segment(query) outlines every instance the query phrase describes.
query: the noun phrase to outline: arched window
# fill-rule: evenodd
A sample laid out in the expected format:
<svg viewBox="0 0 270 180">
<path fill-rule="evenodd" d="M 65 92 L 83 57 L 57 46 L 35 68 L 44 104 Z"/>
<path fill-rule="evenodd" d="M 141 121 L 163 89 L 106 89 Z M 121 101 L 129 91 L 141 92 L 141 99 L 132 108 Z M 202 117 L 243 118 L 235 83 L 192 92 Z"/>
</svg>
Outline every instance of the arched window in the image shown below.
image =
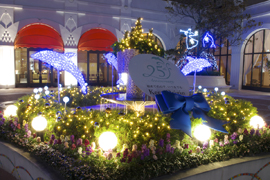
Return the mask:
<svg viewBox="0 0 270 180">
<path fill-rule="evenodd" d="M 215 45 L 216 43 L 216 48 L 214 49 L 210 48 L 206 50 L 207 52 L 213 54 L 215 57 L 217 62 L 218 68 L 217 70 L 214 70 L 211 68 L 204 69 L 204 71 L 208 72 L 215 71 L 213 72 L 217 72 L 221 75 L 224 76 L 227 86 L 228 85 L 230 84 L 230 80 L 231 64 L 231 48 L 229 45 L 229 41 L 227 40 L 223 41 L 223 43 L 219 43 L 222 42 L 219 38 L 219 40 L 216 40 Z M 175 49 L 178 50 L 180 49 L 180 53 L 184 53 L 186 50 L 185 46 L 186 42 L 185 36 L 181 41 L 179 41 Z M 196 48 L 195 51 L 196 53 Z M 182 48 L 181 50 L 180 48 Z M 220 45 L 221 44 L 223 45 Z"/>
<path fill-rule="evenodd" d="M 270 91 L 270 80 L 269 76 L 270 74 L 268 69 L 270 60 L 270 51 L 269 53 L 270 45 L 270 30 L 266 29 L 259 31 L 252 35 L 246 43 L 244 51 L 243 60 L 243 67 L 242 84 L 242 88 L 245 89 L 257 90 L 266 91 Z"/>
</svg>

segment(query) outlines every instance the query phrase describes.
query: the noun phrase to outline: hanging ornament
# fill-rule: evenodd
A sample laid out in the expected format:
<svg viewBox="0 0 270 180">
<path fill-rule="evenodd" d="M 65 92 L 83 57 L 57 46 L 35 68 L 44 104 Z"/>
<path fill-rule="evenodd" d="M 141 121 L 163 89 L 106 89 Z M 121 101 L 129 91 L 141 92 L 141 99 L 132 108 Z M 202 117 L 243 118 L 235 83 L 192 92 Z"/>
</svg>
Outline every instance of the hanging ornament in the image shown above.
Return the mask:
<svg viewBox="0 0 270 180">
<path fill-rule="evenodd" d="M 82 110 L 81 109 L 81 107 L 79 105 L 76 109 L 76 111 Z"/>
<path fill-rule="evenodd" d="M 105 112 L 109 114 L 111 113 L 111 108 L 106 108 Z"/>
<path fill-rule="evenodd" d="M 99 127 L 99 123 L 97 121 L 96 123 L 95 121 L 94 126 L 98 128 Z"/>
<path fill-rule="evenodd" d="M 38 115 L 42 115 L 42 112 L 39 112 Z"/>
<path fill-rule="evenodd" d="M 118 114 L 121 116 L 125 115 L 121 110 Z"/>
<path fill-rule="evenodd" d="M 21 103 L 25 102 L 23 100 L 19 100 L 20 104 Z"/>
<path fill-rule="evenodd" d="M 50 103 L 45 103 L 45 107 L 47 108 L 50 107 Z"/>
<path fill-rule="evenodd" d="M 57 111 L 56 114 L 56 116 L 58 116 L 62 115 L 62 112 L 61 111 Z"/>
<path fill-rule="evenodd" d="M 61 119 L 61 117 L 59 115 L 56 120 L 58 123 Z"/>
</svg>

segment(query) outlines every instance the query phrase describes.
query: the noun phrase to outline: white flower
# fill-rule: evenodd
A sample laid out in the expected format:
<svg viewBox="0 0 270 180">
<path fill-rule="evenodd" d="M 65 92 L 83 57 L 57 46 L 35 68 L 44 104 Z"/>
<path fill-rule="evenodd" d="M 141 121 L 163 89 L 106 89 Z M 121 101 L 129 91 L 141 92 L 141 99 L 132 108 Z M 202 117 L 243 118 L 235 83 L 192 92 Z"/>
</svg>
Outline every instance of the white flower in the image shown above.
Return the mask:
<svg viewBox="0 0 270 180">
<path fill-rule="evenodd" d="M 183 149 L 180 145 L 179 150 L 181 154 L 183 151 Z"/>
<path fill-rule="evenodd" d="M 150 148 L 154 146 L 154 140 L 151 139 L 149 143 L 149 148 L 152 149 Z"/>
<path fill-rule="evenodd" d="M 181 148 L 180 143 L 179 139 L 178 141 L 177 139 L 172 147 L 176 149 L 176 148 L 179 149 Z"/>
<path fill-rule="evenodd" d="M 82 154 L 82 147 L 79 147 L 78 149 L 78 153 L 81 154 Z"/>
<path fill-rule="evenodd" d="M 243 139 L 243 135 L 239 135 L 239 140 L 242 141 Z"/>
<path fill-rule="evenodd" d="M 68 137 L 67 135 L 65 138 L 65 141 L 69 141 L 70 139 L 69 135 Z"/>
</svg>

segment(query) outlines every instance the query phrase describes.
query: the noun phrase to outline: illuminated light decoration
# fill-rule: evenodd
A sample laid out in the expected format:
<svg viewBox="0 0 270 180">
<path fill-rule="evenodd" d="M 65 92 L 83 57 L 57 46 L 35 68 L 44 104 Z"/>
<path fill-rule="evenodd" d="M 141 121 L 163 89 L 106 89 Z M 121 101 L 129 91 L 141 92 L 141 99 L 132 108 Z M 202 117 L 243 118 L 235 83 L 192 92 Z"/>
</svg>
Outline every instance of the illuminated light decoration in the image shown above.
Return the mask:
<svg viewBox="0 0 270 180">
<path fill-rule="evenodd" d="M 63 99 L 63 100 L 65 103 L 69 102 L 69 99 L 66 95 Z"/>
<path fill-rule="evenodd" d="M 40 97 L 40 96 L 41 95 L 37 94 L 34 96 L 37 101 Z"/>
<path fill-rule="evenodd" d="M 198 32 L 196 30 L 195 33 L 191 32 L 191 31 L 190 27 L 187 31 L 185 31 L 181 29 L 180 28 L 180 32 L 183 32 L 185 34 L 186 38 L 186 46 L 188 50 L 195 48 L 198 44 L 198 40 L 194 39 L 193 36 L 198 36 Z M 189 41 L 192 45 L 190 48 L 189 45 Z"/>
<path fill-rule="evenodd" d="M 114 54 L 110 52 L 111 53 L 103 54 L 103 55 L 107 60 L 107 62 L 111 65 L 118 71 L 118 68 L 117 59 Z"/>
<path fill-rule="evenodd" d="M 212 65 L 208 62 L 209 61 L 203 58 L 196 58 L 196 57 L 194 58 L 190 56 L 187 56 L 186 58 L 189 62 L 185 65 L 181 71 L 184 75 L 188 75 L 190 73 L 194 71 L 197 71 L 198 72 L 203 70 L 203 68 L 208 67 L 209 67 Z"/>
<path fill-rule="evenodd" d="M 65 53 L 60 53 L 52 51 L 47 50 L 43 50 L 31 55 L 31 58 L 40 60 L 47 63 L 52 66 L 59 71 L 66 71 L 70 73 L 76 78 L 79 83 L 80 84 L 82 93 L 86 94 L 87 93 L 87 89 L 85 85 L 85 81 L 82 74 L 75 64 L 70 60 L 74 55 L 76 54 L 71 52 Z"/>
<path fill-rule="evenodd" d="M 120 77 L 116 84 L 121 85 L 127 86 L 125 85 L 127 85 L 128 75 L 127 73 L 119 73 L 119 77 Z"/>
<path fill-rule="evenodd" d="M 38 88 L 38 90 L 40 93 L 44 90 L 42 88 Z"/>
<path fill-rule="evenodd" d="M 117 144 L 117 139 L 116 135 L 112 132 L 104 132 L 100 135 L 99 140 L 99 145 L 104 151 L 108 151 L 109 149 L 113 149 Z"/>
<path fill-rule="evenodd" d="M 262 128 L 265 124 L 264 120 L 259 116 L 253 116 L 250 120 L 250 125 L 254 128 Z"/>
<path fill-rule="evenodd" d="M 201 84 L 200 86 L 199 84 L 198 89 L 201 90 L 202 88 Z"/>
<path fill-rule="evenodd" d="M 33 91 L 34 93 L 38 93 L 38 89 L 36 88 L 34 88 Z"/>
<path fill-rule="evenodd" d="M 48 86 L 44 86 L 44 89 L 45 91 L 48 90 Z"/>
<path fill-rule="evenodd" d="M 206 93 L 207 91 L 206 87 L 205 89 L 204 87 L 203 92 Z"/>
<path fill-rule="evenodd" d="M 211 134 L 210 128 L 208 126 L 204 125 L 201 125 L 197 126 L 194 130 L 194 134 L 195 138 L 203 142 L 206 141 L 210 138 Z"/>
<path fill-rule="evenodd" d="M 214 43 L 214 38 L 211 36 L 213 35 L 211 35 L 207 32 L 203 38 L 202 42 L 203 40 L 203 47 L 207 46 L 204 44 L 207 43 L 208 45 L 209 41 L 211 43 L 210 48 L 216 48 L 215 44 Z"/>
<path fill-rule="evenodd" d="M 35 117 L 32 121 L 32 127 L 37 131 L 42 131 L 46 128 L 47 124 L 47 120 L 43 117 L 41 116 L 37 116 L 39 117 Z"/>
<path fill-rule="evenodd" d="M 45 93 L 47 95 L 51 92 L 48 90 L 46 90 Z"/>
<path fill-rule="evenodd" d="M 220 88 L 216 87 L 213 89 L 217 92 L 219 89 Z"/>
<path fill-rule="evenodd" d="M 17 114 L 17 108 L 18 110 L 17 106 L 13 105 L 9 105 L 9 107 L 8 105 L 4 112 L 4 115 L 7 116 L 16 116 Z"/>
<path fill-rule="evenodd" d="M 222 93 L 221 91 L 221 95 L 224 96 L 225 94 L 224 90 Z"/>
</svg>

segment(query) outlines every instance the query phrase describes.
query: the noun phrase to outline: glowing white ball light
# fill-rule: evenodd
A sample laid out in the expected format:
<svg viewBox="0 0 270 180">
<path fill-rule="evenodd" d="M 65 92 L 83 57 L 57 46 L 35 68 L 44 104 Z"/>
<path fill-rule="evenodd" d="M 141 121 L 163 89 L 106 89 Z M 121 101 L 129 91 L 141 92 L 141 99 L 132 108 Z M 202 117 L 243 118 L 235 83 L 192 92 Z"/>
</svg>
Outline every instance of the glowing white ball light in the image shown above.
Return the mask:
<svg viewBox="0 0 270 180">
<path fill-rule="evenodd" d="M 113 149 L 117 144 L 117 138 L 115 134 L 111 132 L 105 132 L 101 134 L 99 138 L 99 145 L 104 151 L 108 151 L 109 149 Z"/>
<path fill-rule="evenodd" d="M 66 95 L 63 99 L 63 100 L 65 103 L 69 102 L 69 99 Z"/>
<path fill-rule="evenodd" d="M 221 95 L 224 96 L 225 94 L 224 90 L 222 93 L 221 91 Z"/>
<path fill-rule="evenodd" d="M 195 138 L 201 141 L 205 141 L 209 139 L 211 135 L 211 132 L 209 127 L 205 125 L 200 125 L 196 127 L 194 131 L 194 134 Z"/>
<path fill-rule="evenodd" d="M 46 128 L 47 124 L 47 120 L 43 117 L 41 116 L 37 116 L 39 117 L 35 117 L 32 121 L 32 127 L 37 131 L 42 131 Z"/>
<path fill-rule="evenodd" d="M 48 90 L 46 90 L 45 93 L 47 95 L 51 92 Z"/>
<path fill-rule="evenodd" d="M 250 125 L 254 127 L 255 128 L 259 128 L 257 127 L 262 128 L 263 127 L 265 123 L 263 119 L 259 116 L 253 116 L 250 120 Z"/>
<path fill-rule="evenodd" d="M 8 106 L 7 107 L 4 112 L 4 115 L 7 116 L 12 116 L 10 115 L 15 116 L 18 114 L 16 113 L 18 108 L 16 108 L 18 107 L 14 105 L 10 105 Z"/>
<path fill-rule="evenodd" d="M 204 87 L 203 92 L 206 93 L 207 91 L 206 87 L 205 89 Z"/>
<path fill-rule="evenodd" d="M 37 95 L 36 93 L 35 98 L 37 101 L 40 97 L 40 95 L 38 94 Z"/>
<path fill-rule="evenodd" d="M 200 86 L 199 84 L 198 89 L 201 90 L 202 88 L 201 84 Z"/>
<path fill-rule="evenodd" d="M 36 88 L 34 88 L 33 91 L 34 93 L 38 93 L 38 89 Z"/>
<path fill-rule="evenodd" d="M 41 93 L 43 90 L 44 89 L 40 88 L 37 90 Z"/>
<path fill-rule="evenodd" d="M 44 86 L 44 89 L 45 91 L 48 90 L 48 86 Z"/>
<path fill-rule="evenodd" d="M 220 88 L 216 87 L 213 89 L 217 92 L 219 89 Z"/>
</svg>

